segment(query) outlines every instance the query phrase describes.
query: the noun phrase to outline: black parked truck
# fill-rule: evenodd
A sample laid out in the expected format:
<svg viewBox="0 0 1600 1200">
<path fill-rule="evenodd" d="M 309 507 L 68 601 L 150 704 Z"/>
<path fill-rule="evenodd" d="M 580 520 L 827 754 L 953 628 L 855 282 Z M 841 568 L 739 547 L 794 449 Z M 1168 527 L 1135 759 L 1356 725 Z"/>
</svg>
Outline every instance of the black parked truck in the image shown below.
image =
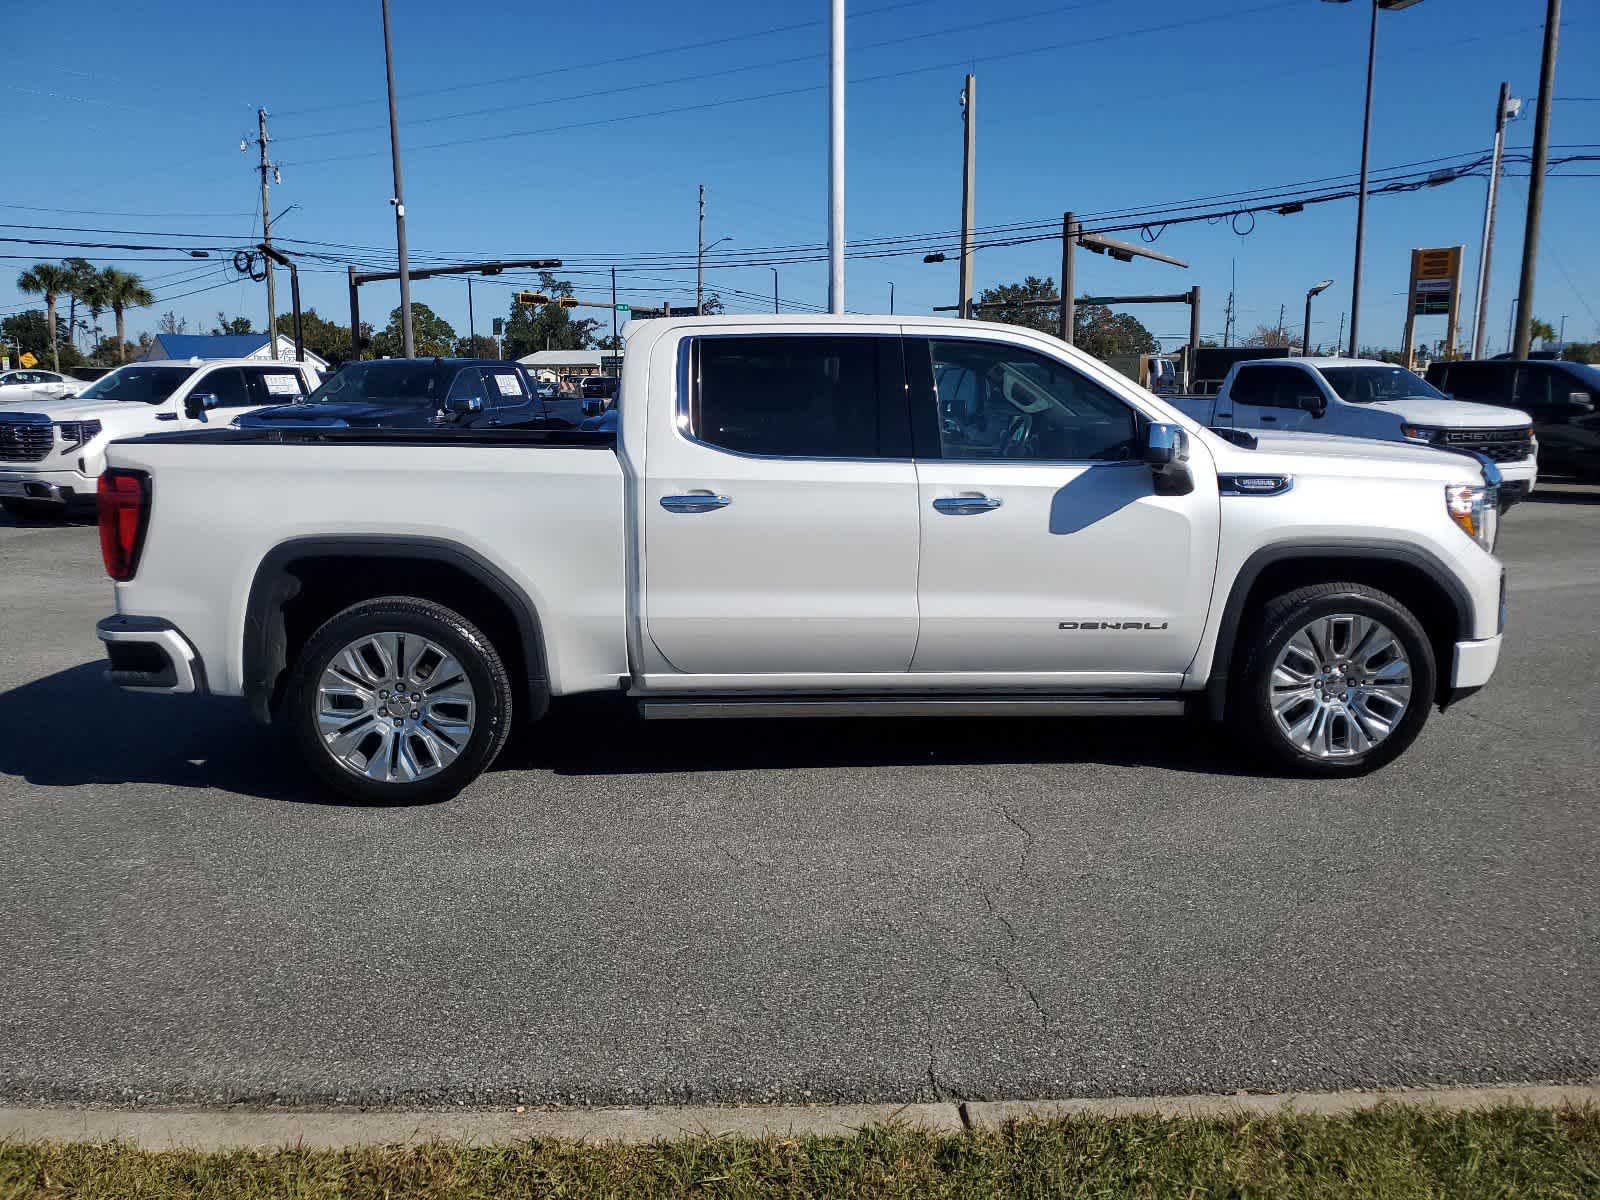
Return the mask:
<svg viewBox="0 0 1600 1200">
<path fill-rule="evenodd" d="M 1570 472 L 1590 479 L 1600 479 L 1600 367 L 1553 359 L 1490 359 L 1433 362 L 1426 373 L 1428 382 L 1454 399 L 1499 405 L 1525 411 L 1531 416 L 1539 448 L 1540 471 Z"/>
</svg>

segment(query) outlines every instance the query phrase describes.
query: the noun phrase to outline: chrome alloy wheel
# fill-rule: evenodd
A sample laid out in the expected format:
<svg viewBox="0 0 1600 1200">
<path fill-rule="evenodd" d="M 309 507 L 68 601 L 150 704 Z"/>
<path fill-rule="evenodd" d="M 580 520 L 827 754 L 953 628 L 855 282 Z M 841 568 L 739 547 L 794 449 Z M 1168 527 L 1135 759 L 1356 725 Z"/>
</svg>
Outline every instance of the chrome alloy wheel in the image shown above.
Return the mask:
<svg viewBox="0 0 1600 1200">
<path fill-rule="evenodd" d="M 1271 705 L 1279 729 L 1296 748 L 1322 759 L 1347 758 L 1364 754 L 1385 740 L 1401 721 L 1411 704 L 1412 668 L 1401 642 L 1387 626 L 1370 617 L 1353 614 L 1334 614 L 1314 619 L 1292 636 L 1277 656 L 1271 676 Z"/>
<path fill-rule="evenodd" d="M 336 653 L 322 673 L 317 688 L 317 728 L 329 753 L 347 770 L 375 781 L 405 783 L 429 778 L 450 765 L 465 748 L 473 733 L 476 711 L 473 688 L 458 660 L 436 643 L 416 633 L 381 632 L 360 637 Z"/>
</svg>

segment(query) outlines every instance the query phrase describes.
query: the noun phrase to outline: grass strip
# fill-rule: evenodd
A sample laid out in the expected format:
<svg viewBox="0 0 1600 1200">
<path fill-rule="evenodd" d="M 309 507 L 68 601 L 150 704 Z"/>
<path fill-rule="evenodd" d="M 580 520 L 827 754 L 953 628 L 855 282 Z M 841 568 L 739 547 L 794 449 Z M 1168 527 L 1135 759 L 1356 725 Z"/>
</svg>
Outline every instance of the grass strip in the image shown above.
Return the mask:
<svg viewBox="0 0 1600 1200">
<path fill-rule="evenodd" d="M 1209 1119 L 1081 1116 L 1012 1122 L 998 1129 L 946 1135 L 880 1125 L 846 1137 L 690 1138 L 638 1146 L 543 1140 L 494 1148 L 433 1143 L 413 1148 L 371 1146 L 332 1151 L 144 1151 L 123 1143 L 0 1142 L 0 1197 L 69 1197 L 75 1200 L 167 1200 L 171 1198 L 337 1200 L 510 1200 L 514 1198 L 774 1197 L 795 1198 L 1059 1197 L 1110 1198 L 1361 1198 L 1365 1200 L 1458 1197 L 1592 1200 L 1600 1195 L 1600 1108 L 1539 1109 L 1514 1106 L 1457 1112 L 1393 1105 L 1339 1117 L 1289 1115 Z"/>
</svg>

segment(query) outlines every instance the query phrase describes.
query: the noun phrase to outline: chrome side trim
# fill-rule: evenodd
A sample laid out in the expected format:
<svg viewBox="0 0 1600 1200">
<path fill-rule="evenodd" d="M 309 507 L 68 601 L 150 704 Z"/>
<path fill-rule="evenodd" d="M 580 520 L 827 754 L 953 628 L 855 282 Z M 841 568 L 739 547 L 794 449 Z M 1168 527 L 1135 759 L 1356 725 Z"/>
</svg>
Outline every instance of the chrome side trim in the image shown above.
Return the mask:
<svg viewBox="0 0 1600 1200">
<path fill-rule="evenodd" d="M 965 716 L 1180 716 L 1187 708 L 1183 699 L 1098 696 L 1069 697 L 989 696 L 835 698 L 819 696 L 813 697 L 742 699 L 655 699 L 638 701 L 641 718 L 652 720 L 731 718 L 796 718 Z"/>
</svg>

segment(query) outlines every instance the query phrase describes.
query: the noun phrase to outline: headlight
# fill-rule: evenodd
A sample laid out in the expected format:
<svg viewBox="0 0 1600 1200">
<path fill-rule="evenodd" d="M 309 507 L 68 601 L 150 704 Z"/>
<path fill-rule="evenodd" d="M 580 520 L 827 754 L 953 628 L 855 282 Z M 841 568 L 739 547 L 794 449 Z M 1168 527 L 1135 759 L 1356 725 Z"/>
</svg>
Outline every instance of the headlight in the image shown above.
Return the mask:
<svg viewBox="0 0 1600 1200">
<path fill-rule="evenodd" d="M 1403 437 L 1409 440 L 1425 443 L 1430 443 L 1434 441 L 1439 431 L 1437 429 L 1410 425 L 1402 425 L 1401 430 Z"/>
<path fill-rule="evenodd" d="M 1465 532 L 1487 551 L 1493 551 L 1498 531 L 1498 489 L 1491 485 L 1449 484 L 1445 489 L 1447 510 L 1451 519 Z"/>
<path fill-rule="evenodd" d="M 61 422 L 56 425 L 65 449 L 71 449 L 87 443 L 100 434 L 103 425 L 97 419 L 78 422 Z"/>
</svg>

